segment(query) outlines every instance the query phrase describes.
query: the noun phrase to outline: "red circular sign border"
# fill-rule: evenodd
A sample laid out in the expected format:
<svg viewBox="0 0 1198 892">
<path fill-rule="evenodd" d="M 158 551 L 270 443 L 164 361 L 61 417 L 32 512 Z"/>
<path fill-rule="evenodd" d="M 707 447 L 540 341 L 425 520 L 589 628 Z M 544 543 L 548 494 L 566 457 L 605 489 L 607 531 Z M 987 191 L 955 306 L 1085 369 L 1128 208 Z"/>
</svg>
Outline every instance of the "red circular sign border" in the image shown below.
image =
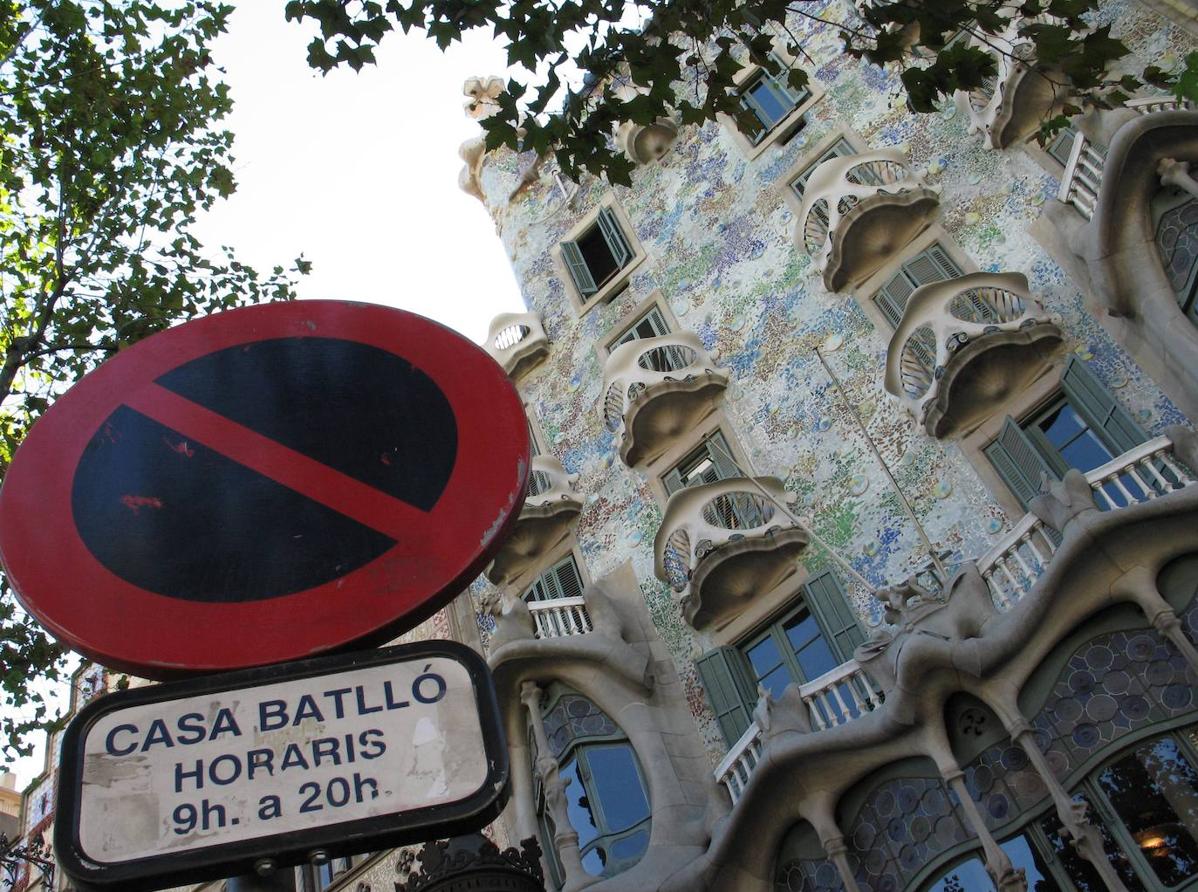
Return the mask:
<svg viewBox="0 0 1198 892">
<path fill-rule="evenodd" d="M 29 432 L 0 487 L 0 558 L 22 605 L 62 641 L 101 664 L 157 679 L 270 664 L 332 651 L 383 643 L 432 615 L 473 580 L 498 549 L 522 507 L 529 470 L 527 428 L 521 400 L 501 367 L 483 350 L 446 327 L 406 311 L 371 304 L 336 301 L 301 301 L 245 307 L 194 320 L 143 340 L 102 365 L 59 398 Z M 284 337 L 325 337 L 357 341 L 397 354 L 430 376 L 450 401 L 458 428 L 458 456 L 450 479 L 420 532 L 422 542 L 399 542 L 379 558 L 341 578 L 303 592 L 237 604 L 186 601 L 140 590 L 109 571 L 92 556 L 75 531 L 71 502 L 72 478 L 83 450 L 112 411 L 139 388 L 184 363 L 224 348 Z M 69 534 L 46 535 L 48 524 L 63 524 Z"/>
</svg>

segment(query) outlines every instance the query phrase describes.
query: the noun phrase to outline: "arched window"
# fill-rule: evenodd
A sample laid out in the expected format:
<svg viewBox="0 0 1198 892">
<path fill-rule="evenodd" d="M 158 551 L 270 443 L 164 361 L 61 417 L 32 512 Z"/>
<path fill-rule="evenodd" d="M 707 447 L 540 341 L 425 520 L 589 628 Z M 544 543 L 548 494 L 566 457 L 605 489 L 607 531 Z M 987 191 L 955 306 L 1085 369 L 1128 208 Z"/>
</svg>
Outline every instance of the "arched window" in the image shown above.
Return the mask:
<svg viewBox="0 0 1198 892">
<path fill-rule="evenodd" d="M 1182 310 L 1192 322 L 1198 323 L 1198 200 L 1181 190 L 1172 188 L 1162 188 L 1154 197 L 1152 204 L 1157 248 L 1167 277 Z"/>
<path fill-rule="evenodd" d="M 548 688 L 542 707 L 542 718 L 551 753 L 560 766 L 560 776 L 567 784 L 565 791 L 569 821 L 578 835 L 584 870 L 594 876 L 610 877 L 629 868 L 645 854 L 650 838 L 650 810 L 646 786 L 634 751 L 617 724 L 589 699 L 556 683 Z M 562 886 L 563 874 L 553 842 L 555 828 L 540 779 L 535 780 L 534 795 L 543 844 L 556 886 Z M 530 732 L 530 747 L 535 771 L 537 752 L 535 738 Z"/>
</svg>

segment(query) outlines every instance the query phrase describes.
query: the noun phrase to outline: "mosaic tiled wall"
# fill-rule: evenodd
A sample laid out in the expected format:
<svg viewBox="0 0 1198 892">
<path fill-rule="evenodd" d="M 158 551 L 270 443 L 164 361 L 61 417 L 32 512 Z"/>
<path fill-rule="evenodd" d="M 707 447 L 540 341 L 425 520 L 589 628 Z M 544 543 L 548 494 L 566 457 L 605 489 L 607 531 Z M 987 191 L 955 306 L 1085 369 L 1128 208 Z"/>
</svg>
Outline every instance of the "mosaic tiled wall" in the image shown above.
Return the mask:
<svg viewBox="0 0 1198 892">
<path fill-rule="evenodd" d="M 918 558 L 916 533 L 813 352 L 820 344 L 934 542 L 959 560 L 982 555 L 1009 523 L 956 445 L 927 438 L 881 387 L 888 333 L 876 331 L 852 295 L 825 292 L 807 254 L 795 245 L 795 215 L 783 197 L 787 172 L 833 129 L 850 127 L 872 148 L 897 147 L 941 194 L 941 225 L 983 271 L 1021 271 L 1067 335 L 1067 349 L 1081 356 L 1146 428 L 1154 432 L 1182 420 L 1175 408 L 1087 313 L 1076 287 L 1027 232 L 1058 189 L 1058 180 L 1021 148 L 995 152 L 968 130 L 968 116 L 948 102 L 938 114 L 915 116 L 908 112 L 895 74 L 847 59 L 832 29 L 796 21 L 805 51 L 816 60 L 812 74 L 826 92 L 809 113 L 806 128 L 788 143 L 749 161 L 721 125 L 685 129 L 665 159 L 637 170 L 632 188 L 613 189 L 647 255 L 624 294 L 579 318 L 549 252 L 609 190 L 603 183 L 587 179 L 567 207 L 546 162 L 537 181 L 508 201 L 531 157 L 489 155 L 482 172 L 484 190 L 528 307 L 541 313 L 552 346 L 549 359 L 519 383 L 554 453 L 577 479 L 586 503 L 576 530 L 583 556 L 593 578 L 631 558 L 649 608 L 691 689 L 696 711 L 704 711 L 691 660 L 708 645 L 684 625 L 667 589 L 652 573 L 652 543 L 662 517 L 642 472 L 625 468 L 601 419 L 602 366 L 594 346 L 634 307 L 659 288 L 682 327 L 694 330 L 732 378 L 723 411 L 757 473 L 781 476 L 821 535 L 875 585 L 904 577 Z M 1129 68 L 1149 60 L 1178 65 L 1182 33 L 1133 1 L 1110 3 L 1104 14 L 1136 54 Z M 855 605 L 868 625 L 880 622 L 880 610 L 859 591 Z M 709 718 L 697 715 L 714 759 L 723 747 Z M 841 0 L 822 4 L 820 14 L 837 21 L 853 15 Z M 824 559 L 817 551 L 809 551 L 809 569 Z"/>
</svg>

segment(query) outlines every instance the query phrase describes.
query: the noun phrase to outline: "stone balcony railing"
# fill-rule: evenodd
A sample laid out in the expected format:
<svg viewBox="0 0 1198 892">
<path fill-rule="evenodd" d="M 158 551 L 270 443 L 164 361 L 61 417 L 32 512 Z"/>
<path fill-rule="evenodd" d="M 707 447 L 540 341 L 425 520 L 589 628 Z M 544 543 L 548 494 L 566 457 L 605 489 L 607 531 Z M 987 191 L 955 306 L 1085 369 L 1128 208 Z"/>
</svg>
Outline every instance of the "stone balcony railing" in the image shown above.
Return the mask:
<svg viewBox="0 0 1198 892">
<path fill-rule="evenodd" d="M 1085 474 L 1100 510 L 1112 511 L 1151 501 L 1176 490 L 1195 485 L 1195 476 L 1174 457 L 1173 442 L 1167 437 L 1157 437 Z M 1041 576 L 1053 559 L 1059 538 L 1037 514 L 1029 513 L 978 562 L 978 568 L 990 588 L 997 606 L 1003 610 L 1024 596 Z"/>
<path fill-rule="evenodd" d="M 893 151 L 877 151 L 833 158 L 818 165 L 808 181 L 796 231 L 796 242 L 811 256 L 828 291 L 838 291 L 864 280 L 931 224 L 938 210 L 939 195 L 912 171 L 901 154 Z"/>
<path fill-rule="evenodd" d="M 683 435 L 689 434 L 697 423 L 709 414 L 728 383 L 728 374 L 716 368 L 699 338 L 692 332 L 682 331 L 658 337 L 634 340 L 617 347 L 608 357 L 605 366 L 602 412 L 607 428 L 616 434 L 620 458 L 631 467 L 658 456 Z"/>
<path fill-rule="evenodd" d="M 980 272 L 922 286 L 912 293 L 888 349 L 884 388 L 903 404 L 932 437 L 944 437 L 969 427 L 971 423 L 986 415 L 1009 394 L 1018 392 L 1043 372 L 1062 340 L 1061 332 L 1029 292 L 1026 277 L 1016 273 L 997 274 Z"/>
<path fill-rule="evenodd" d="M 534 622 L 536 639 L 544 639 L 586 634 L 595 630 L 583 596 L 542 601 L 533 601 L 528 603 L 528 608 Z"/>
<path fill-rule="evenodd" d="M 491 322 L 484 348 L 504 369 L 511 378 L 517 378 L 533 367 L 548 355 L 549 349 L 548 342 L 539 313 L 506 313 L 496 316 Z"/>
<path fill-rule="evenodd" d="M 526 499 L 512 532 L 486 570 L 487 579 L 498 585 L 515 580 L 542 562 L 546 554 L 563 540 L 581 512 L 582 502 L 573 487 L 574 475 L 569 475 L 557 459 L 548 455 L 539 455 L 532 458 Z"/>
<path fill-rule="evenodd" d="M 844 724 L 879 706 L 882 701 L 872 682 L 855 660 L 850 660 L 818 678 L 798 685 L 798 694 L 806 708 L 810 730 L 817 731 Z M 756 717 L 743 735 L 731 748 L 715 770 L 716 780 L 726 788 L 735 805 L 763 753 L 763 730 Z"/>
<path fill-rule="evenodd" d="M 683 616 L 694 628 L 702 628 L 742 608 L 755 594 L 765 594 L 795 571 L 795 560 L 808 544 L 808 532 L 778 507 L 794 500 L 777 478 L 766 477 L 751 479 L 737 477 L 679 490 L 670 497 L 655 543 L 655 573 L 679 594 Z"/>
</svg>

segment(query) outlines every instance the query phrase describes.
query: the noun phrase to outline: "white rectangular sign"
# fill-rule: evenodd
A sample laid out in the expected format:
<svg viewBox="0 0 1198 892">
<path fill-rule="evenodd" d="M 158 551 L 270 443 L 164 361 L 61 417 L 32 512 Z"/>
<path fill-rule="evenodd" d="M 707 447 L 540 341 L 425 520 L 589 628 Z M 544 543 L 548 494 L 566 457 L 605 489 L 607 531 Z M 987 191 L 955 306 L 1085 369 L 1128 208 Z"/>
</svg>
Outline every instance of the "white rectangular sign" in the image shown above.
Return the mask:
<svg viewBox="0 0 1198 892">
<path fill-rule="evenodd" d="M 273 838 L 322 825 L 377 819 L 477 799 L 481 788 L 494 780 L 475 684 L 477 675 L 458 659 L 429 653 L 404 662 L 358 666 L 352 669 L 104 710 L 79 733 L 76 749 L 78 772 L 74 847 L 81 862 L 99 867 Z"/>
</svg>

